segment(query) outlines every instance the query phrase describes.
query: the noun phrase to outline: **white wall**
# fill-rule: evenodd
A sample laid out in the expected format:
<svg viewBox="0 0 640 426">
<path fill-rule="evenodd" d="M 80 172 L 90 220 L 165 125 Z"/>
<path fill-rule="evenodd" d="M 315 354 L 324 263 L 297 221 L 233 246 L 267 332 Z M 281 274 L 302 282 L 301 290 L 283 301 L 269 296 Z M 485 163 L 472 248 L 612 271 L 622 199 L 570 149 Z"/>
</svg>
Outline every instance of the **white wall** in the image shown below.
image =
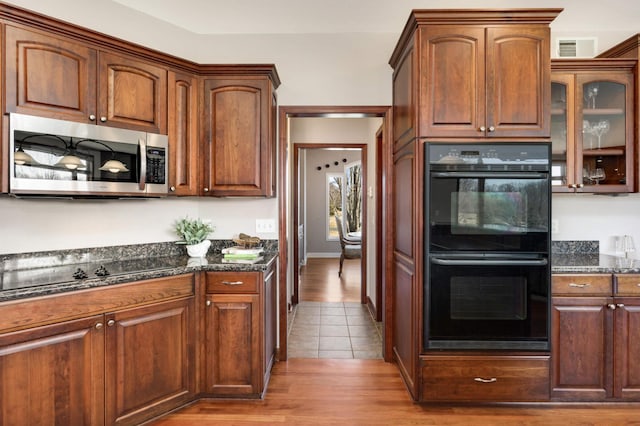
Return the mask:
<svg viewBox="0 0 640 426">
<path fill-rule="evenodd" d="M 278 92 L 280 105 L 391 105 L 391 70 L 388 61 L 403 24 L 394 32 L 366 33 L 316 34 L 201 35 L 192 33 L 107 0 L 60 0 L 49 2 L 38 0 L 14 0 L 9 3 L 37 11 L 194 61 L 208 63 L 276 63 L 282 82 Z M 172 240 L 166 229 L 173 219 L 188 214 L 212 216 L 218 228 L 216 237 L 255 229 L 255 219 L 267 216 L 277 217 L 277 199 L 263 200 L 160 200 L 141 202 L 100 202 L 24 201 L 0 197 L 0 253 L 31 251 L 127 243 L 136 238 L 137 242 Z M 426 0 L 398 1 L 407 18 L 411 8 L 430 7 L 564 7 L 565 11 L 551 24 L 553 38 L 559 35 L 594 35 L 599 37 L 598 50 L 602 51 L 640 31 L 640 19 L 606 20 L 584 19 L 583 11 L 606 7 L 606 12 L 617 10 L 628 18 L 640 15 L 637 3 L 620 0 L 613 0 L 604 4 L 595 1 L 555 0 L 528 1 L 522 0 L 456 0 L 437 2 Z M 611 234 L 637 229 L 638 196 L 616 198 L 587 196 L 554 197 L 554 216 L 559 220 L 561 232 L 555 237 L 565 239 L 594 238 L 606 243 Z M 577 213 L 574 205 L 591 212 L 587 214 Z M 66 224 L 72 231 L 61 231 L 61 224 Z M 103 227 L 105 223 L 115 224 L 110 228 Z M 600 212 L 606 213 L 607 220 L 602 219 Z"/>
</svg>

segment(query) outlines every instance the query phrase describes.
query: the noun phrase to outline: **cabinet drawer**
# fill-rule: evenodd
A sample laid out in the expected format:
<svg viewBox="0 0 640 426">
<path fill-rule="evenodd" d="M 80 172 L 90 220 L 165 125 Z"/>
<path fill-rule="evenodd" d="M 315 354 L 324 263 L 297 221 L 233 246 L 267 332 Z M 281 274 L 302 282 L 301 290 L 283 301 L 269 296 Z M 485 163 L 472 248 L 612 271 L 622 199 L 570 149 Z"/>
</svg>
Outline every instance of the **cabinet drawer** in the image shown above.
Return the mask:
<svg viewBox="0 0 640 426">
<path fill-rule="evenodd" d="M 422 400 L 426 402 L 431 401 L 544 401 L 549 399 L 549 356 L 459 356 L 454 358 L 435 357 L 423 359 L 422 376 Z"/>
<path fill-rule="evenodd" d="M 640 274 L 620 274 L 616 276 L 617 286 L 615 295 L 619 296 L 640 296 Z"/>
<path fill-rule="evenodd" d="M 259 290 L 260 272 L 206 272 L 206 289 L 207 293 L 257 293 Z"/>
<path fill-rule="evenodd" d="M 574 274 L 570 275 L 558 274 L 552 275 L 552 295 L 571 295 L 610 296 L 612 293 L 612 276 L 609 274 Z"/>
</svg>

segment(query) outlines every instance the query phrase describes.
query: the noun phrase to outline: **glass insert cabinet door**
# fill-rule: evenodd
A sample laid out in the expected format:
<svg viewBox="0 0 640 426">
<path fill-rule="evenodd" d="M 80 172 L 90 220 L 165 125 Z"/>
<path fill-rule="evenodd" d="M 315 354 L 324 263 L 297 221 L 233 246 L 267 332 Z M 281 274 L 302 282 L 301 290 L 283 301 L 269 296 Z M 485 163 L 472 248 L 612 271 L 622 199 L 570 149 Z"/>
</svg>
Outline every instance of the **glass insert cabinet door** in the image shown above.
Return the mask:
<svg viewBox="0 0 640 426">
<path fill-rule="evenodd" d="M 599 72 L 598 73 L 560 74 L 554 76 L 552 86 L 551 124 L 553 169 L 552 174 L 552 185 L 554 192 L 631 192 L 633 188 L 633 81 L 631 73 Z"/>
</svg>

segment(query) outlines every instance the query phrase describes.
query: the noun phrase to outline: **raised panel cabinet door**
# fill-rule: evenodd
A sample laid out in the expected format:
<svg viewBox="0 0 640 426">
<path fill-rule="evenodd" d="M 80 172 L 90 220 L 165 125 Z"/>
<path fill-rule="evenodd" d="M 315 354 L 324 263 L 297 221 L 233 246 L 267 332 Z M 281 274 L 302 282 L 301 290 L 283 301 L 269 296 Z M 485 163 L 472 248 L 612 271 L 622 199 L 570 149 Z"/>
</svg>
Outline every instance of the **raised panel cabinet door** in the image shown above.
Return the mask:
<svg viewBox="0 0 640 426">
<path fill-rule="evenodd" d="M 104 425 L 104 317 L 100 315 L 78 320 L 0 335 L 0 425 Z"/>
<path fill-rule="evenodd" d="M 485 41 L 484 28 L 476 27 L 466 28 L 458 26 L 427 26 L 420 29 L 420 80 L 419 99 L 420 121 L 419 135 L 433 137 L 479 137 L 485 134 L 485 57 Z"/>
<path fill-rule="evenodd" d="M 169 194 L 181 196 L 198 195 L 199 148 L 198 137 L 198 78 L 192 75 L 170 71 L 168 75 L 168 127 L 169 149 Z"/>
<path fill-rule="evenodd" d="M 631 297 L 629 298 L 619 298 L 615 299 L 616 305 L 615 327 L 614 330 L 615 340 L 614 345 L 615 361 L 614 396 L 628 401 L 640 401 L 640 297 Z"/>
<path fill-rule="evenodd" d="M 205 316 L 206 320 L 206 341 L 205 346 L 206 356 L 206 392 L 218 396 L 259 396 L 262 392 L 261 353 L 262 349 L 260 336 L 262 332 L 261 326 L 260 297 L 256 294 L 216 294 L 208 296 Z"/>
<path fill-rule="evenodd" d="M 167 134 L 167 70 L 159 66 L 132 58 L 104 52 L 100 52 L 98 67 L 98 121 L 110 126 L 163 134 Z"/>
<path fill-rule="evenodd" d="M 126 310 L 107 315 L 106 327 L 106 412 L 107 424 L 136 424 L 177 407 L 193 399 L 195 392 L 195 338 L 194 297 Z"/>
<path fill-rule="evenodd" d="M 553 399 L 568 401 L 600 401 L 612 396 L 612 337 L 613 311 L 610 307 L 613 299 L 604 297 L 555 297 L 552 306 L 552 332 L 551 339 L 552 356 L 551 395 Z"/>
<path fill-rule="evenodd" d="M 50 36 L 46 34 L 7 25 L 5 39 L 6 59 L 5 63 L 6 89 L 6 112 L 15 112 L 63 119 L 82 122 L 91 122 L 90 115 L 96 114 L 96 51 L 80 43 Z"/>
<path fill-rule="evenodd" d="M 418 83 L 414 81 L 414 75 L 416 71 L 414 69 L 416 50 L 411 42 L 403 53 L 394 69 L 393 78 L 393 152 L 395 152 L 416 137 L 416 96 L 415 91 Z"/>
<path fill-rule="evenodd" d="M 269 180 L 271 175 L 270 164 L 271 147 L 270 126 L 270 114 L 272 99 L 269 93 L 269 80 L 253 78 L 252 79 L 208 79 L 204 81 L 203 134 L 204 185 L 203 192 L 215 196 L 232 196 L 236 195 L 257 196 L 267 196 L 272 188 Z"/>
<path fill-rule="evenodd" d="M 490 27 L 487 29 L 486 52 L 486 70 L 487 112 L 486 116 L 487 136 L 496 137 L 550 137 L 550 122 L 549 118 L 551 83 L 550 76 L 550 31 L 548 26 L 519 26 Z"/>
</svg>

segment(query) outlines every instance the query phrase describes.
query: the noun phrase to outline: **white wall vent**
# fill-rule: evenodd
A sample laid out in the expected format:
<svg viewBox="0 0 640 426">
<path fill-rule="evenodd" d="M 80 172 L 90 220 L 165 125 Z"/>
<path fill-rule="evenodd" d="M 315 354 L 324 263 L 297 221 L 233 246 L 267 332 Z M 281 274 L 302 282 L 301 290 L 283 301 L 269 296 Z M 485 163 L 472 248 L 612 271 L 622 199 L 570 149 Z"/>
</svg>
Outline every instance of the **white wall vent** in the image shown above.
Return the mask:
<svg viewBox="0 0 640 426">
<path fill-rule="evenodd" d="M 574 37 L 568 38 L 558 38 L 556 41 L 556 55 L 560 58 L 592 58 L 595 56 L 597 48 L 597 39 L 594 37 Z"/>
</svg>

